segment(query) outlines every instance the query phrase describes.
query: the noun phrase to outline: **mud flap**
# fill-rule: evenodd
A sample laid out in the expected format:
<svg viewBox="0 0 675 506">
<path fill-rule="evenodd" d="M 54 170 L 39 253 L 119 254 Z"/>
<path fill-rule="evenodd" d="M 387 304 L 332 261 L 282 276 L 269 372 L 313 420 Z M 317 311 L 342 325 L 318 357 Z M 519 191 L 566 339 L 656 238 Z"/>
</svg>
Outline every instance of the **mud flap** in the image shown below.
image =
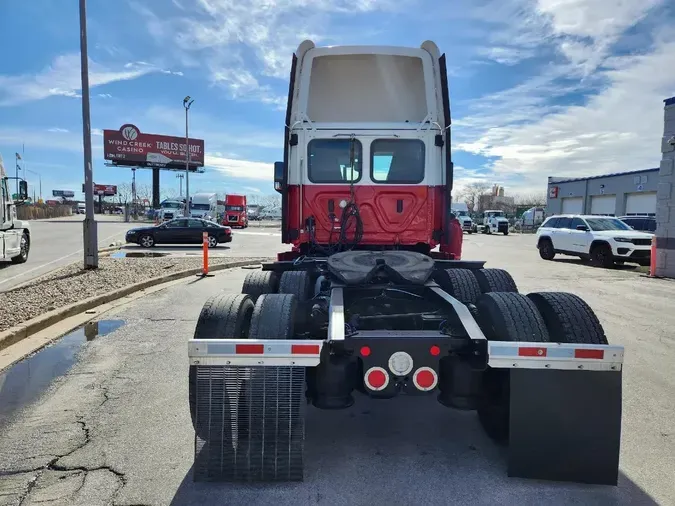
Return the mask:
<svg viewBox="0 0 675 506">
<path fill-rule="evenodd" d="M 622 372 L 617 371 L 550 370 L 545 369 L 510 369 L 510 415 L 509 430 L 508 475 L 512 477 L 611 485 L 617 485 L 619 463 L 622 405 Z"/>
<path fill-rule="evenodd" d="M 305 394 L 305 367 L 271 366 L 259 367 L 197 366 L 196 381 L 195 451 L 194 481 L 256 482 L 261 481 L 299 481 L 303 479 L 304 417 L 306 407 Z"/>
</svg>

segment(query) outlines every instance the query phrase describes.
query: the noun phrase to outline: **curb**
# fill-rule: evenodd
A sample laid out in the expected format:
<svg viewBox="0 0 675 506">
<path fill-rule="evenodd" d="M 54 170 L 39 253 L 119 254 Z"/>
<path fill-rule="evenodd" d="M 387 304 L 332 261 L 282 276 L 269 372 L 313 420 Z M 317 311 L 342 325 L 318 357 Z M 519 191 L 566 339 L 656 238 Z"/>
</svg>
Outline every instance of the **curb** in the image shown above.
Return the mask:
<svg viewBox="0 0 675 506">
<path fill-rule="evenodd" d="M 141 282 L 121 288 L 112 292 L 93 297 L 61 307 L 34 318 L 0 333 L 0 350 L 12 345 L 64 319 L 89 310 L 98 306 L 153 286 L 198 274 L 202 271 L 202 267 L 185 270 Z M 210 272 L 260 264 L 260 260 L 254 261 L 248 260 L 216 265 L 208 267 Z"/>
</svg>

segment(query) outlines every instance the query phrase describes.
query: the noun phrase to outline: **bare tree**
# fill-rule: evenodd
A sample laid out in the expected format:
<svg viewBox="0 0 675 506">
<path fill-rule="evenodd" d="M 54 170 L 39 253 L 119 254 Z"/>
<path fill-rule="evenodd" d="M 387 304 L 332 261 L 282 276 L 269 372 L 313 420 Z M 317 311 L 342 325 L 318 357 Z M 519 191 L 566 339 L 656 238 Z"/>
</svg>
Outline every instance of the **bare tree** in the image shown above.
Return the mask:
<svg viewBox="0 0 675 506">
<path fill-rule="evenodd" d="M 261 195 L 259 194 L 248 194 L 247 197 L 247 204 L 250 205 L 260 205 L 261 203 Z"/>
<path fill-rule="evenodd" d="M 518 194 L 514 196 L 516 204 L 520 206 L 545 207 L 547 203 L 547 196 L 545 192 L 535 192 L 529 193 Z"/>
<path fill-rule="evenodd" d="M 174 188 L 166 188 L 161 191 L 161 198 L 162 200 L 167 199 L 177 199 L 179 198 L 178 191 Z"/>
<path fill-rule="evenodd" d="M 116 196 L 118 204 L 125 204 L 131 202 L 132 198 L 132 187 L 130 183 L 122 183 L 117 186 L 117 196 Z"/>
<path fill-rule="evenodd" d="M 150 185 L 144 184 L 140 185 L 136 184 L 136 195 L 137 199 L 141 202 L 145 200 L 151 201 L 152 197 L 152 189 Z"/>
<path fill-rule="evenodd" d="M 477 181 L 468 184 L 458 191 L 457 200 L 465 202 L 470 213 L 471 212 L 478 212 L 479 201 L 481 196 L 489 193 L 491 186 L 489 183 Z"/>
<path fill-rule="evenodd" d="M 277 194 L 275 195 L 268 195 L 261 197 L 260 201 L 260 205 L 265 208 L 273 208 L 281 206 L 281 195 Z"/>
</svg>

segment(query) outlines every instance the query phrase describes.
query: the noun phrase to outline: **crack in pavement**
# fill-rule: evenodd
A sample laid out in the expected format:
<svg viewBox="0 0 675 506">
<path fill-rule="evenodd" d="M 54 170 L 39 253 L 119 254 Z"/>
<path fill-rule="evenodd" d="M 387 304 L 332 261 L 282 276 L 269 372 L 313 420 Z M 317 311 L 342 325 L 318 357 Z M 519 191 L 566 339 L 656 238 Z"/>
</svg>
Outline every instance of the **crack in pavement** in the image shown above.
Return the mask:
<svg viewBox="0 0 675 506">
<path fill-rule="evenodd" d="M 109 394 L 108 391 L 109 390 L 107 386 L 105 385 L 101 385 L 101 390 L 102 388 L 104 400 L 99 404 L 99 408 L 103 406 L 104 404 L 110 400 Z"/>
<path fill-rule="evenodd" d="M 113 474 L 120 484 L 114 491 L 111 497 L 111 503 L 114 503 L 114 499 L 117 495 L 127 483 L 126 477 L 124 473 L 108 465 L 94 467 L 80 466 L 71 466 L 59 465 L 60 460 L 71 455 L 84 447 L 91 442 L 90 430 L 83 416 L 77 416 L 76 424 L 78 423 L 84 435 L 84 441 L 68 452 L 53 458 L 45 465 L 40 467 L 29 470 L 13 471 L 4 471 L 0 472 L 0 476 L 9 476 L 21 474 L 37 473 L 29 481 L 24 491 L 19 498 L 18 506 L 21 506 L 28 497 L 39 481 L 41 476 L 48 471 L 66 472 L 71 471 L 78 471 L 86 474 L 82 484 L 74 493 L 76 493 L 84 486 L 88 473 L 98 471 L 107 471 Z M 108 400 L 106 387 L 104 393 L 105 398 L 104 402 Z"/>
</svg>

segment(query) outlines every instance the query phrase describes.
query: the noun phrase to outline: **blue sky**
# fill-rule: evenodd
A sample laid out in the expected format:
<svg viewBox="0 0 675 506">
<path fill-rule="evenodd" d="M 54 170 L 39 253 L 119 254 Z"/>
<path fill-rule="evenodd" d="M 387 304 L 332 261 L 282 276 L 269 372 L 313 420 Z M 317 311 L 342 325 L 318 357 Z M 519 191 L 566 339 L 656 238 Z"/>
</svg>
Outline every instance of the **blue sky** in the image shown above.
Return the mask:
<svg viewBox="0 0 675 506">
<path fill-rule="evenodd" d="M 580 176 L 658 166 L 663 125 L 663 99 L 675 95 L 675 8 L 666 0 L 458 0 L 446 2 L 420 0 L 122 0 L 111 2 L 88 0 L 91 99 L 95 182 L 107 184 L 130 183 L 131 170 L 104 166 L 100 130 L 134 122 L 142 131 L 182 136 L 184 129 L 183 97 L 188 94 L 196 99 L 191 111 L 191 135 L 205 139 L 207 171 L 191 178 L 191 191 L 245 192 L 262 196 L 272 194 L 272 163 L 281 157 L 285 99 L 291 55 L 301 41 L 309 37 L 319 45 L 352 44 L 418 45 L 426 39 L 434 40 L 447 55 L 453 119 L 453 155 L 457 168 L 456 189 L 477 180 L 504 185 L 508 194 L 543 193 L 547 176 Z M 26 168 L 42 175 L 43 196 L 48 199 L 52 189 L 81 189 L 83 176 L 77 3 L 54 0 L 1 0 L 0 5 L 0 45 L 3 49 L 0 71 L 0 150 L 10 171 L 15 153 L 24 147 Z M 162 173 L 163 188 L 177 190 L 175 174 Z M 150 184 L 150 172 L 138 170 L 139 184 Z M 35 174 L 27 172 L 30 185 L 37 181 Z"/>
</svg>

